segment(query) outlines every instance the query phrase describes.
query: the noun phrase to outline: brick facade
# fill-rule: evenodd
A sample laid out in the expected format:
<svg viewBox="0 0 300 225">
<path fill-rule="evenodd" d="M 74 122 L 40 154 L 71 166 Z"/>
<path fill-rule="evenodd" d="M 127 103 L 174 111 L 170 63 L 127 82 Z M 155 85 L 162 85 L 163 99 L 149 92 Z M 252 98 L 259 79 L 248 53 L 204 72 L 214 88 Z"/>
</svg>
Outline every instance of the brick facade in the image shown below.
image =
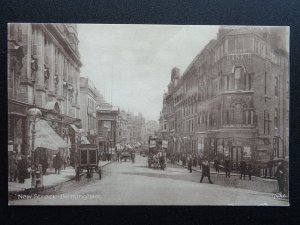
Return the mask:
<svg viewBox="0 0 300 225">
<path fill-rule="evenodd" d="M 289 97 L 288 92 L 289 72 L 288 55 L 283 44 L 285 40 L 284 28 L 271 28 L 241 27 L 237 28 L 221 27 L 216 40 L 211 40 L 206 46 L 194 59 L 182 75 L 181 77 L 177 68 L 173 69 L 171 73 L 171 81 L 168 87 L 168 92 L 164 94 L 164 105 L 160 120 L 162 132 L 170 141 L 174 143 L 173 152 L 195 154 L 206 156 L 212 159 L 217 156 L 223 159 L 228 155 L 232 161 L 234 167 L 238 168 L 241 159 L 252 160 L 257 165 L 261 165 L 271 160 L 288 157 L 288 105 Z"/>
</svg>

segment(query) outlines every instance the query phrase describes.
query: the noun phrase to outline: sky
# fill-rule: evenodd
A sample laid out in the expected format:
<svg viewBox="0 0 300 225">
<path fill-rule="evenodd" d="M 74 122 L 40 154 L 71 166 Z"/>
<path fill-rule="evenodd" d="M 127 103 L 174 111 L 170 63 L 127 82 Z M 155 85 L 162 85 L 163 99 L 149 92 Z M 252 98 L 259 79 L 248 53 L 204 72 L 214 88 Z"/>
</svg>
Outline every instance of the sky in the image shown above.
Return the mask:
<svg viewBox="0 0 300 225">
<path fill-rule="evenodd" d="M 90 78 L 97 88 L 104 96 L 106 101 L 127 111 L 128 110 L 135 114 L 142 113 L 146 120 L 158 120 L 162 105 L 163 93 L 167 90 L 167 86 L 171 78 L 171 71 L 173 67 L 177 66 L 182 74 L 195 57 L 205 46 L 210 40 L 216 38 L 218 26 L 164 25 L 132 25 L 78 24 L 79 51 L 83 65 L 81 69 L 81 76 Z"/>
</svg>

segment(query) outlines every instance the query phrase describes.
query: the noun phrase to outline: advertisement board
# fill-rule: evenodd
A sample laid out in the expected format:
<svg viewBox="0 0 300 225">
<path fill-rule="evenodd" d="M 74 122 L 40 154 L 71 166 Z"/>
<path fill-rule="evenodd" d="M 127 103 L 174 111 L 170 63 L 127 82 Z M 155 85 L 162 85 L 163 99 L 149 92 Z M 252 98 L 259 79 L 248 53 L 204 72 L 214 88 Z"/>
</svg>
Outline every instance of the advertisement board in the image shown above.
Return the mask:
<svg viewBox="0 0 300 225">
<path fill-rule="evenodd" d="M 167 140 L 163 140 L 162 143 L 162 148 L 168 148 L 168 141 Z"/>
<path fill-rule="evenodd" d="M 154 140 L 150 140 L 150 148 L 152 148 L 156 147 L 156 141 Z"/>
</svg>

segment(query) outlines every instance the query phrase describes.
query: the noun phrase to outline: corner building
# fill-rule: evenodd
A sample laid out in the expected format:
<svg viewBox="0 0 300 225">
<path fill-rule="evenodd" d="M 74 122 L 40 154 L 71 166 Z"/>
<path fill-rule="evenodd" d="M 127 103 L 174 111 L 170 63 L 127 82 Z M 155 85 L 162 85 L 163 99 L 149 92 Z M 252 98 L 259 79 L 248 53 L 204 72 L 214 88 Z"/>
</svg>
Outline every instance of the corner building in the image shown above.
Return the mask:
<svg viewBox="0 0 300 225">
<path fill-rule="evenodd" d="M 76 144 L 75 131 L 80 124 L 79 87 L 80 67 L 82 66 L 78 49 L 77 26 L 72 24 L 27 24 L 8 24 L 8 132 L 8 140 L 13 143 L 15 151 L 23 155 L 29 155 L 31 151 L 31 134 L 32 124 L 27 114 L 29 108 L 36 107 L 40 109 L 42 113 L 42 119 L 48 123 L 43 123 L 45 127 L 40 128 L 44 131 L 51 129 L 55 131 L 56 139 L 62 138 L 69 147 L 65 153 L 72 159 L 72 154 L 76 149 Z M 46 148 L 37 144 L 45 142 L 41 138 L 37 132 L 36 139 L 36 148 L 57 150 L 56 141 L 54 141 Z M 52 155 L 48 154 L 51 162 Z"/>
<path fill-rule="evenodd" d="M 168 92 L 164 96 L 164 110 L 163 117 L 167 122 L 169 140 L 174 143 L 173 152 L 195 154 L 213 159 L 217 156 L 222 160 L 227 156 L 231 159 L 233 169 L 238 169 L 241 159 L 251 160 L 257 168 L 272 167 L 272 162 L 278 159 L 288 159 L 289 126 L 288 122 L 289 106 L 289 61 L 286 46 L 286 28 L 276 27 L 220 27 L 216 40 L 211 40 L 206 46 L 194 59 L 182 75 L 178 75 L 177 69 L 172 69 L 171 81 L 168 88 Z M 272 176 L 272 169 L 266 175 Z"/>
</svg>

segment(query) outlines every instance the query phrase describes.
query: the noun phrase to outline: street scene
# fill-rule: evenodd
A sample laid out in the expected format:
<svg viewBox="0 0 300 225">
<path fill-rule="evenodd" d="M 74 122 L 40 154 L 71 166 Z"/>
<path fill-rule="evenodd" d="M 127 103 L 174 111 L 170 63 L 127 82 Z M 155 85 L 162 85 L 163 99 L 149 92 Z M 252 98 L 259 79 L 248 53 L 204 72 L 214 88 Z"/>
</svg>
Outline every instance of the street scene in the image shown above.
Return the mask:
<svg viewBox="0 0 300 225">
<path fill-rule="evenodd" d="M 8 56 L 8 205 L 232 205 L 289 206 L 289 27 L 156 25 L 80 24 L 44 24 L 10 23 L 8 27 Z"/>
</svg>

